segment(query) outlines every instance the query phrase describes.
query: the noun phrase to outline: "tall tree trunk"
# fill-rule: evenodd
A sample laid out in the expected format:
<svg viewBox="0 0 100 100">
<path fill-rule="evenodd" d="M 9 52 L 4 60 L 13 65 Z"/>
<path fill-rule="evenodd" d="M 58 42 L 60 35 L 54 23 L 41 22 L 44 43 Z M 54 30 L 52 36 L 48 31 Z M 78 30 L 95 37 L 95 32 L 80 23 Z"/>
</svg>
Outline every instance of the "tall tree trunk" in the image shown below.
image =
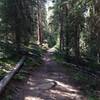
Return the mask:
<svg viewBox="0 0 100 100">
<path fill-rule="evenodd" d="M 79 40 L 80 38 L 78 29 L 80 28 L 76 25 L 75 30 L 74 40 L 74 44 L 75 56 L 75 60 L 77 64 L 79 63 L 80 55 L 80 51 L 79 44 L 80 46 Z"/>
<path fill-rule="evenodd" d="M 96 18 L 97 16 L 96 20 L 95 33 L 97 38 L 96 43 L 97 51 L 96 49 L 97 55 L 97 63 L 99 63 L 100 61 L 100 20 L 99 22 L 100 16 L 100 0 L 95 0 L 94 2 L 95 12 Z"/>
<path fill-rule="evenodd" d="M 61 8 L 60 19 L 60 50 L 63 51 L 64 51 L 64 21 L 63 8 Z"/>
<path fill-rule="evenodd" d="M 69 31 L 68 33 L 69 26 L 68 28 L 69 20 L 67 19 L 68 15 L 68 8 L 66 4 L 65 9 L 66 15 L 65 13 L 66 21 L 65 33 L 67 34 L 65 34 L 66 40 L 66 56 L 70 55 L 69 54 Z"/>
<path fill-rule="evenodd" d="M 41 7 L 41 2 L 42 1 L 38 0 L 38 8 L 37 21 L 37 34 L 38 40 L 38 44 L 42 45 L 42 39 L 43 41 L 42 36 L 42 16 L 41 12 L 42 14 Z"/>
</svg>

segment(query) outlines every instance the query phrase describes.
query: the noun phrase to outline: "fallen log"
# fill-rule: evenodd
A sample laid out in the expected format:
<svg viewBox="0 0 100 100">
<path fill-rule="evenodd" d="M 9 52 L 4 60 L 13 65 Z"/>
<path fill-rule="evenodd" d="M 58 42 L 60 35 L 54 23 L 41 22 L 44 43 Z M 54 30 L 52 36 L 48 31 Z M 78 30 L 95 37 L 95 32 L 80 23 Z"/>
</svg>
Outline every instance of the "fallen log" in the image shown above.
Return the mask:
<svg viewBox="0 0 100 100">
<path fill-rule="evenodd" d="M 17 72 L 21 67 L 23 64 L 26 58 L 24 55 L 21 59 L 11 71 L 0 81 L 0 94 L 2 94 L 2 92 L 10 81 Z"/>
</svg>

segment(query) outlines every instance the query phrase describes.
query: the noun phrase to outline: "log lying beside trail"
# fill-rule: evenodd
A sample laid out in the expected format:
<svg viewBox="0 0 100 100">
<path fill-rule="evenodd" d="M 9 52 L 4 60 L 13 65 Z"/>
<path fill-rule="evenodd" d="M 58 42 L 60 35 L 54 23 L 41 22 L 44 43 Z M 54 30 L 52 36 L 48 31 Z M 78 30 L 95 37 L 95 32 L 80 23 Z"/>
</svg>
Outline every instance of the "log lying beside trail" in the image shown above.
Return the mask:
<svg viewBox="0 0 100 100">
<path fill-rule="evenodd" d="M 0 82 L 0 94 L 2 94 L 2 92 L 5 88 L 8 83 L 9 83 L 12 78 L 21 67 L 23 64 L 26 58 L 24 55 L 21 59 L 16 65 L 13 69 L 13 70 L 8 73 Z"/>
</svg>

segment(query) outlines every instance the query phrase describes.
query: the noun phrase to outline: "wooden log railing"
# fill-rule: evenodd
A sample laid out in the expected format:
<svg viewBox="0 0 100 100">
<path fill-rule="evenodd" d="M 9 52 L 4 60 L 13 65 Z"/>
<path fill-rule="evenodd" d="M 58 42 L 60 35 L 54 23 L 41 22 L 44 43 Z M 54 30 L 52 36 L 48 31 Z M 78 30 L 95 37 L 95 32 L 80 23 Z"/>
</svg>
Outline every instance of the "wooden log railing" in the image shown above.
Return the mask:
<svg viewBox="0 0 100 100">
<path fill-rule="evenodd" d="M 0 82 L 0 94 L 2 94 L 2 92 L 10 81 L 13 77 L 19 70 L 22 66 L 26 58 L 24 55 L 21 59 L 12 70 L 12 71 L 9 72 Z"/>
</svg>

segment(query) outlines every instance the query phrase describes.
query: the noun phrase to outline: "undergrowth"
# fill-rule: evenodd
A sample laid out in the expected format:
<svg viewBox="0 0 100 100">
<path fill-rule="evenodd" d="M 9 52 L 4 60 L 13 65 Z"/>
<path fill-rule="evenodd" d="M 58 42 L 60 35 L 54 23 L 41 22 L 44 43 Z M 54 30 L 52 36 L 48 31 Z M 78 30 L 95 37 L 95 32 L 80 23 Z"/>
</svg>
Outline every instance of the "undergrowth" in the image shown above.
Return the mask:
<svg viewBox="0 0 100 100">
<path fill-rule="evenodd" d="M 98 91 L 100 91 L 100 81 L 99 81 L 95 79 L 94 79 L 88 75 L 82 72 L 76 70 L 70 65 L 68 65 L 64 63 L 64 66 L 66 70 L 66 74 L 69 74 L 71 78 L 70 78 L 76 85 L 80 87 L 80 91 L 81 91 L 83 95 L 87 97 L 87 100 L 100 100 L 100 92 L 98 95 Z M 53 59 L 57 61 L 59 63 L 65 62 L 64 56 L 57 52 L 54 54 L 54 55 Z M 94 68 L 97 64 L 98 66 L 98 64 L 91 62 L 93 63 L 90 63 L 91 68 Z"/>
<path fill-rule="evenodd" d="M 34 69 L 35 70 L 39 67 L 42 62 L 43 61 L 39 58 L 40 59 L 36 58 L 37 59 L 33 58 L 35 59 L 28 57 L 25 62 L 21 69 L 20 71 L 19 69 L 19 71 L 14 77 L 9 85 L 8 87 L 7 85 L 7 88 L 3 96 L 2 95 L 2 99 L 0 99 L 1 100 L 13 100 L 13 96 L 17 94 L 19 89 L 19 85 L 21 84 L 22 81 L 22 83 L 27 80 L 27 77 L 31 74 L 32 70 L 34 73 Z"/>
<path fill-rule="evenodd" d="M 18 62 L 19 56 L 15 57 L 1 58 L 0 61 L 0 79 L 2 79 L 8 72 L 14 68 L 16 63 Z"/>
</svg>

